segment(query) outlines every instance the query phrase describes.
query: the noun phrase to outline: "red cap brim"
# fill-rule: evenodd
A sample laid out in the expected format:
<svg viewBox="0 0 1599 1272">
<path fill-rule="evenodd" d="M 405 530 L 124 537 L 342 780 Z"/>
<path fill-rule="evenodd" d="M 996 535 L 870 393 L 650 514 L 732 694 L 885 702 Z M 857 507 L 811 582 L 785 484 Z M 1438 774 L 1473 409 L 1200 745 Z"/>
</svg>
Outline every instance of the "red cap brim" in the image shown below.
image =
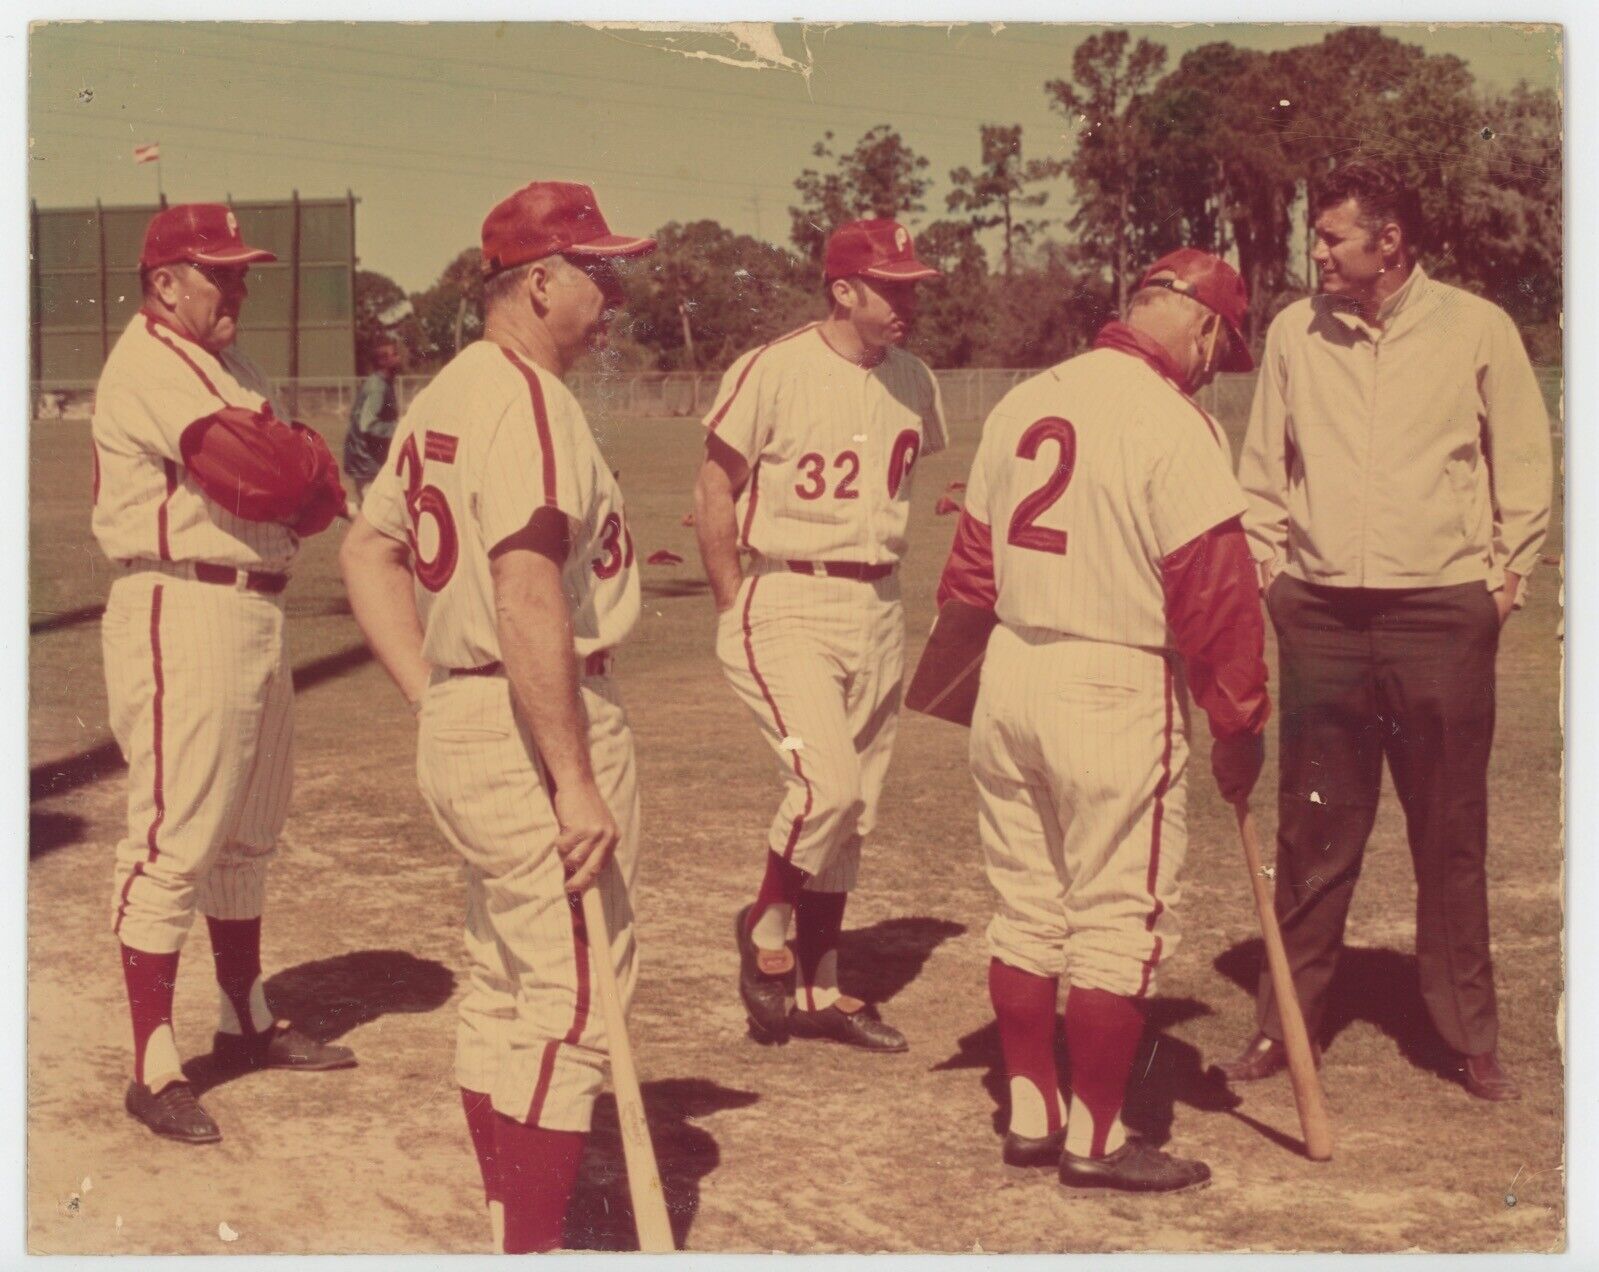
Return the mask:
<svg viewBox="0 0 1599 1272">
<path fill-rule="evenodd" d="M 861 271 L 863 276 L 884 281 L 922 281 L 943 277 L 939 271 L 915 259 L 908 261 L 894 262 L 876 266 Z"/>
<path fill-rule="evenodd" d="M 657 243 L 655 239 L 616 235 L 612 234 L 593 239 L 581 244 L 575 244 L 565 249 L 562 254 L 604 257 L 629 257 L 643 255 L 655 250 Z"/>
<path fill-rule="evenodd" d="M 245 246 L 240 248 L 222 249 L 209 251 L 195 250 L 183 258 L 201 264 L 228 266 L 261 262 L 272 262 L 278 259 L 275 254 L 267 250 Z"/>
</svg>

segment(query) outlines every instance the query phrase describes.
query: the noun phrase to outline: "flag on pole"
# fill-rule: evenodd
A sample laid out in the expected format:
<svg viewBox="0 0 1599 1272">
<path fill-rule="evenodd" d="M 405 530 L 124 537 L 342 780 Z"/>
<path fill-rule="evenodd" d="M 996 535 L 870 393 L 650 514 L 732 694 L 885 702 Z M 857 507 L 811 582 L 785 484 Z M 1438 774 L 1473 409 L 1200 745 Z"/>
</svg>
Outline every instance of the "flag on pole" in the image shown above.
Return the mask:
<svg viewBox="0 0 1599 1272">
<path fill-rule="evenodd" d="M 133 157 L 136 164 L 140 164 L 159 161 L 160 157 L 160 151 L 159 142 L 135 146 L 133 150 Z"/>
</svg>

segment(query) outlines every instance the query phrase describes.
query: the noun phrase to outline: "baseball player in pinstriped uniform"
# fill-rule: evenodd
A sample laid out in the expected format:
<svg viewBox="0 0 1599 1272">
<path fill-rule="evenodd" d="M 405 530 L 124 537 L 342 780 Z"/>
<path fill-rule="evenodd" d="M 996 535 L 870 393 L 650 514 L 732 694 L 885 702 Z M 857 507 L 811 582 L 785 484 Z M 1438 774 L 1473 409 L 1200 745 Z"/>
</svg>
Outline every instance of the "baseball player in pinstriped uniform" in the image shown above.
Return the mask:
<svg viewBox="0 0 1599 1272">
<path fill-rule="evenodd" d="M 629 634 L 640 612 L 639 574 L 620 490 L 562 376 L 590 347 L 599 347 L 622 297 L 612 258 L 647 254 L 655 241 L 611 234 L 587 185 L 534 182 L 495 206 L 483 224 L 485 338 L 462 351 L 413 402 L 340 556 L 354 613 L 381 661 L 420 714 L 417 776 L 441 832 L 462 857 L 468 890 L 465 942 L 472 969 L 458 1028 L 457 1076 L 498 1247 L 511 1254 L 557 1248 L 608 1055 L 604 1021 L 592 998 L 593 958 L 611 958 L 626 1002 L 636 978 L 630 893 L 638 849 L 638 801 L 632 737 L 610 670 L 611 650 Z M 613 948 L 591 951 L 577 894 L 590 885 L 601 889 Z"/>
<path fill-rule="evenodd" d="M 900 349 L 914 311 L 915 284 L 939 275 L 915 257 L 909 233 L 890 219 L 849 222 L 831 235 L 824 257 L 830 316 L 743 355 L 729 368 L 707 423 L 707 454 L 696 489 L 696 531 L 719 615 L 716 652 L 737 695 L 751 708 L 785 782 L 784 798 L 768 833 L 765 874 L 756 899 L 736 919 L 741 995 L 758 1041 L 783 1041 L 790 1035 L 824 1038 L 877 1051 L 905 1051 L 904 1035 L 879 1019 L 875 1008 L 839 994 L 837 949 L 847 895 L 856 885 L 862 842 L 872 828 L 896 730 L 903 666 L 903 618 L 896 567 L 905 550 L 912 471 L 919 455 L 944 448 L 946 433 L 936 379 L 923 363 Z M 792 919 L 795 949 L 786 944 Z"/>
<path fill-rule="evenodd" d="M 177 961 L 197 908 L 207 917 L 222 1003 L 213 1057 L 225 1067 L 338 1068 L 356 1063 L 349 1048 L 321 1045 L 273 1018 L 262 989 L 260 937 L 266 867 L 287 815 L 292 771 L 292 683 L 284 649 L 282 595 L 300 538 L 324 530 L 345 507 L 336 465 L 319 435 L 278 418 L 263 373 L 233 349 L 248 264 L 275 258 L 242 242 L 233 213 L 219 204 L 174 205 L 152 218 L 141 254 L 142 306 L 112 350 L 97 387 L 93 420 L 94 532 L 104 552 L 123 569 L 111 588 L 101 628 L 111 726 L 129 765 L 127 834 L 116 852 L 113 929 L 119 937 L 134 1034 L 134 1077 L 125 1101 L 127 1110 L 157 1134 L 189 1143 L 216 1142 L 221 1134 L 184 1079 L 171 1022 Z"/>
<path fill-rule="evenodd" d="M 999 621 L 988 642 L 970 743 L 987 874 L 1000 902 L 989 929 L 991 990 L 1010 1082 L 1011 1112 L 1003 1156 L 1010 1165 L 1056 1166 L 1068 1186 L 1163 1192 L 1204 1183 L 1209 1169 L 1125 1136 L 1120 1109 L 1143 1026 L 1141 1004 L 1177 943 L 1178 878 L 1186 848 L 1185 787 L 1189 690 L 1211 720 L 1214 774 L 1227 800 L 1246 798 L 1261 768 L 1267 702 L 1262 620 L 1240 516 L 1245 505 L 1218 427 L 1188 396 L 1220 370 L 1248 370 L 1252 364 L 1240 330 L 1248 296 L 1236 273 L 1215 257 L 1185 248 L 1154 263 L 1131 302 L 1127 320 L 1107 325 L 1091 350 L 1023 383 L 1001 400 L 986 424 L 938 599 L 994 609 Z M 1063 1020 L 1072 1069 L 1070 1111 L 1062 1106 L 1053 1053 L 1058 983 L 1069 981 Z"/>
</svg>

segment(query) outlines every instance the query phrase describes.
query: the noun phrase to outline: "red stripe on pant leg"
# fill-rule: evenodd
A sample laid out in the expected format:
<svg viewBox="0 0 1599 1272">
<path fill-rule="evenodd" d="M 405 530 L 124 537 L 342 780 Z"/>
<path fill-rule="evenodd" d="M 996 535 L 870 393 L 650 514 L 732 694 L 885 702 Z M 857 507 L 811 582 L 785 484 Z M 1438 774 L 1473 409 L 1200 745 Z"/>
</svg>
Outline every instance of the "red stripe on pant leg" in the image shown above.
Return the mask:
<svg viewBox="0 0 1599 1272">
<path fill-rule="evenodd" d="M 754 653 L 750 617 L 754 594 L 760 578 L 757 574 L 751 581 L 745 604 L 742 623 L 748 666 L 771 712 L 780 740 L 788 736 L 779 708 L 757 666 Z M 805 774 L 799 752 L 795 750 L 790 752 L 796 774 L 805 786 L 806 795 L 804 807 L 795 819 L 782 856 L 785 861 L 790 860 L 795 846 L 813 806 L 813 789 Z"/>
<path fill-rule="evenodd" d="M 1169 661 L 1165 664 L 1164 685 L 1165 719 L 1161 776 L 1156 787 L 1152 820 L 1151 843 L 1146 883 L 1153 904 L 1145 920 L 1146 932 L 1152 932 L 1165 907 L 1156 894 L 1165 798 L 1170 786 L 1174 723 L 1173 676 Z M 1144 962 L 1141 981 L 1137 996 L 1142 997 L 1147 991 L 1154 968 L 1158 963 L 1162 945 L 1160 938 L 1155 936 L 1151 953 Z"/>
<path fill-rule="evenodd" d="M 537 1125 L 552 1081 L 554 1065 L 560 1044 L 575 1045 L 586 1027 L 590 1013 L 591 1000 L 590 975 L 588 963 L 589 943 L 579 898 L 573 897 L 567 903 L 572 926 L 576 981 L 574 1011 L 572 1023 L 560 1041 L 550 1040 L 545 1046 L 527 1120 L 528 1125 Z"/>
<path fill-rule="evenodd" d="M 152 702 L 153 739 L 153 802 L 155 811 L 146 834 L 148 851 L 146 861 L 135 866 L 124 886 L 113 931 L 118 934 L 127 909 L 132 884 L 143 872 L 144 865 L 152 863 L 159 858 L 158 833 L 164 819 L 164 676 L 160 638 L 160 622 L 164 585 L 153 588 L 150 631 L 154 688 Z"/>
</svg>

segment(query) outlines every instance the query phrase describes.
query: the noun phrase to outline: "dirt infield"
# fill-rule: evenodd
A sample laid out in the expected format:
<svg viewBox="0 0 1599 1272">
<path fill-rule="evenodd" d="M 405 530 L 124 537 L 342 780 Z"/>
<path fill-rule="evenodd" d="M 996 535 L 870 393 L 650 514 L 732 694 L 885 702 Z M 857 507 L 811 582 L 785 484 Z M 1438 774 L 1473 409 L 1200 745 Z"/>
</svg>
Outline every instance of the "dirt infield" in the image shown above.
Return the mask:
<svg viewBox="0 0 1599 1272">
<path fill-rule="evenodd" d="M 631 1028 L 680 1247 L 702 1251 L 1555 1250 L 1564 1244 L 1564 1076 L 1557 1030 L 1563 988 L 1559 576 L 1545 568 L 1502 642 L 1489 868 L 1505 1056 L 1527 1095 L 1518 1105 L 1486 1107 L 1456 1085 L 1425 1021 L 1412 956 L 1414 885 L 1398 809 L 1387 792 L 1350 922 L 1350 946 L 1335 987 L 1324 1078 L 1339 1141 L 1335 1161 L 1317 1166 L 1300 1155 L 1291 1092 L 1281 1080 L 1232 1096 L 1204 1072 L 1248 1035 L 1260 944 L 1232 821 L 1208 779 L 1206 730 L 1195 730 L 1183 951 L 1163 977 L 1128 1113 L 1128 1124 L 1212 1165 L 1215 1181 L 1203 1194 L 1151 1199 L 1067 1199 L 1046 1175 L 1016 1179 L 998 1164 L 1004 1081 L 984 976 L 990 896 L 980 871 L 963 731 L 916 715 L 904 718 L 884 807 L 845 926 L 844 989 L 875 1000 L 912 1041 L 909 1055 L 876 1057 L 804 1042 L 764 1050 L 745 1038 L 728 923 L 753 890 L 777 788 L 768 758 L 711 656 L 713 617 L 685 514 L 700 440 L 691 420 L 614 424 L 600 439 L 626 490 L 640 555 L 672 548 L 686 564 L 645 568 L 645 614 L 617 669 L 638 738 L 645 835 L 637 908 L 644 965 Z M 185 1148 L 158 1141 L 121 1112 L 130 1038 L 109 915 L 110 864 L 122 814 L 122 770 L 106 725 L 97 618 L 110 575 L 90 536 L 87 425 L 38 423 L 32 433 L 31 764 L 28 1247 L 38 1253 L 482 1252 L 490 1248 L 476 1174 L 453 1084 L 454 999 L 462 990 L 458 874 L 415 793 L 413 719 L 361 645 L 334 568 L 339 528 L 309 545 L 287 597 L 299 693 L 295 805 L 270 883 L 264 954 L 277 1011 L 357 1049 L 359 1069 L 319 1075 L 264 1073 L 214 1086 L 205 1097 L 226 1138 L 217 1147 Z M 933 586 L 955 523 L 931 512 L 946 483 L 966 476 L 978 429 L 966 421 L 949 452 L 922 461 L 905 584 L 912 659 L 931 625 Z M 634 1248 L 613 1104 L 603 1099 L 569 1226 L 574 1247 Z M 216 1012 L 205 926 L 197 925 L 182 964 L 175 1027 L 185 1055 L 205 1055 Z M 1276 767 L 1269 761 L 1256 803 L 1268 820 Z"/>
</svg>

